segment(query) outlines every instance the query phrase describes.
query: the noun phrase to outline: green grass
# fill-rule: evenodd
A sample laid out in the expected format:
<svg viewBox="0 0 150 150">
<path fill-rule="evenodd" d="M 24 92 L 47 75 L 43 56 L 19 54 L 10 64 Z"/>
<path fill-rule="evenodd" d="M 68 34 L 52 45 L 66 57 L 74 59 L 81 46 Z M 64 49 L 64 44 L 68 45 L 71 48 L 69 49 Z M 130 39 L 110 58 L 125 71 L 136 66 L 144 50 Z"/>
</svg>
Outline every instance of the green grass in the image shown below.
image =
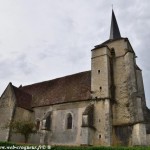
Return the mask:
<svg viewBox="0 0 150 150">
<path fill-rule="evenodd" d="M 36 149 L 40 148 L 38 149 L 41 150 L 50 150 L 51 147 L 51 150 L 150 150 L 150 147 L 105 147 L 99 146 L 95 147 L 91 146 L 90 147 L 78 146 L 54 146 L 50 147 L 43 145 L 37 145 L 23 144 L 19 144 L 8 142 L 0 142 L 0 148 L 1 150 L 5 148 L 6 149 L 22 149 L 26 150 L 24 149 L 31 150 L 29 149 L 33 150 L 33 148 Z M 12 148 L 9 148 L 10 147 Z"/>
<path fill-rule="evenodd" d="M 63 146 L 56 146 L 51 148 L 53 149 L 51 150 L 150 150 L 150 147 L 104 147 L 100 146 L 94 147 L 93 146 L 89 147 L 73 147 L 69 146 L 71 147 Z"/>
</svg>

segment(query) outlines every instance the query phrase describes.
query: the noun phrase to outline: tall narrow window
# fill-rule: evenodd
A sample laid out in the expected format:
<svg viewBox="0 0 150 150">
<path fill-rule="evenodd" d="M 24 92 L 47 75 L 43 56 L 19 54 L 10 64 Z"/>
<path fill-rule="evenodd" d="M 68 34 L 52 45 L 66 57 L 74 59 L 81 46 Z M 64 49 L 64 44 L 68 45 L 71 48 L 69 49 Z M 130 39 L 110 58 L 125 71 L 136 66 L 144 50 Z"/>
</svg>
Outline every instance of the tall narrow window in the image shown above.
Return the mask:
<svg viewBox="0 0 150 150">
<path fill-rule="evenodd" d="M 67 117 L 67 129 L 72 129 L 72 115 L 69 113 Z"/>
</svg>

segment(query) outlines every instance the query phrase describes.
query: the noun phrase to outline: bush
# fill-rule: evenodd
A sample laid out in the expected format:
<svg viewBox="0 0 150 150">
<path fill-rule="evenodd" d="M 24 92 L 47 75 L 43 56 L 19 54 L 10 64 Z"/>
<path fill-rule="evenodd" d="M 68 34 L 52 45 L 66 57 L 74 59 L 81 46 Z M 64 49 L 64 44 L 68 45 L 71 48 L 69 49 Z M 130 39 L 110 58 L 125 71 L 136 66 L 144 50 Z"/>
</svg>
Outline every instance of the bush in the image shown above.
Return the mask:
<svg viewBox="0 0 150 150">
<path fill-rule="evenodd" d="M 52 145 L 51 150 L 150 150 L 150 147 L 101 147 L 99 146 L 95 147 L 91 146 L 91 147 L 86 146 L 88 147 L 80 146 L 53 146 Z M 0 142 L 0 147 L 3 146 L 6 148 L 7 148 L 7 146 L 15 147 L 20 146 L 25 149 L 25 146 L 28 150 L 32 149 L 30 150 L 33 150 L 32 146 L 35 147 L 39 147 L 39 150 L 50 150 L 50 147 L 43 145 L 38 145 L 40 146 L 36 145 L 22 144 L 18 144 L 9 142 Z M 30 149 L 28 148 L 31 147 Z"/>
<path fill-rule="evenodd" d="M 35 123 L 34 123 L 30 121 L 24 121 L 18 120 L 20 121 L 15 121 L 7 123 L 5 127 L 5 128 L 9 128 L 13 131 L 11 132 L 18 133 L 19 133 L 23 135 L 25 140 L 25 143 L 27 143 L 29 138 L 32 133 L 36 133 L 35 128 Z"/>
</svg>

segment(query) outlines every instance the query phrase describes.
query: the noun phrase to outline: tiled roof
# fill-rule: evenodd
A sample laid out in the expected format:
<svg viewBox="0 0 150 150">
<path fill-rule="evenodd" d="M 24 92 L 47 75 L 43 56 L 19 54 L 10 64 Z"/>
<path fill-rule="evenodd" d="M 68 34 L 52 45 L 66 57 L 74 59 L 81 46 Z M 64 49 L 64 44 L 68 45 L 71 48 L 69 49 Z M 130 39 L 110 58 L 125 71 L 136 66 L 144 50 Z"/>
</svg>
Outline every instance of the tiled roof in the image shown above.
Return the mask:
<svg viewBox="0 0 150 150">
<path fill-rule="evenodd" d="M 19 88 L 23 91 L 28 94 L 32 95 L 33 99 L 32 100 L 32 107 L 43 106 L 54 104 L 69 102 L 78 101 L 87 100 L 91 98 L 91 92 L 90 94 L 91 88 L 91 71 L 85 71 L 87 72 L 83 72 L 59 78 L 52 80 L 25 86 Z"/>
<path fill-rule="evenodd" d="M 32 109 L 31 106 L 32 96 L 31 95 L 26 93 L 14 86 L 13 87 L 13 88 L 16 98 L 17 103 L 16 103 L 18 107 L 25 108 L 23 109 L 31 110 Z"/>
</svg>

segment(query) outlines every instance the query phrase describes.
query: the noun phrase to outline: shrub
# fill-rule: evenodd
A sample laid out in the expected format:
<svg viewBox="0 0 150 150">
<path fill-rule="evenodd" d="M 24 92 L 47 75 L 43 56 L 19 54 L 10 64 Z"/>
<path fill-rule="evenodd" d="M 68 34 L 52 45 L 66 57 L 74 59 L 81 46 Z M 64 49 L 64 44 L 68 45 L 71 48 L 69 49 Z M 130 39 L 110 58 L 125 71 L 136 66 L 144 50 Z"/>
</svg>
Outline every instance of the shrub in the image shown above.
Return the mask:
<svg viewBox="0 0 150 150">
<path fill-rule="evenodd" d="M 35 123 L 34 123 L 30 121 L 22 121 L 18 120 L 20 121 L 15 121 L 8 123 L 5 127 L 5 128 L 9 128 L 13 131 L 11 132 L 18 133 L 19 133 L 23 135 L 25 140 L 23 141 L 26 143 L 27 143 L 29 138 L 32 133 L 36 133 L 35 128 Z"/>
</svg>

